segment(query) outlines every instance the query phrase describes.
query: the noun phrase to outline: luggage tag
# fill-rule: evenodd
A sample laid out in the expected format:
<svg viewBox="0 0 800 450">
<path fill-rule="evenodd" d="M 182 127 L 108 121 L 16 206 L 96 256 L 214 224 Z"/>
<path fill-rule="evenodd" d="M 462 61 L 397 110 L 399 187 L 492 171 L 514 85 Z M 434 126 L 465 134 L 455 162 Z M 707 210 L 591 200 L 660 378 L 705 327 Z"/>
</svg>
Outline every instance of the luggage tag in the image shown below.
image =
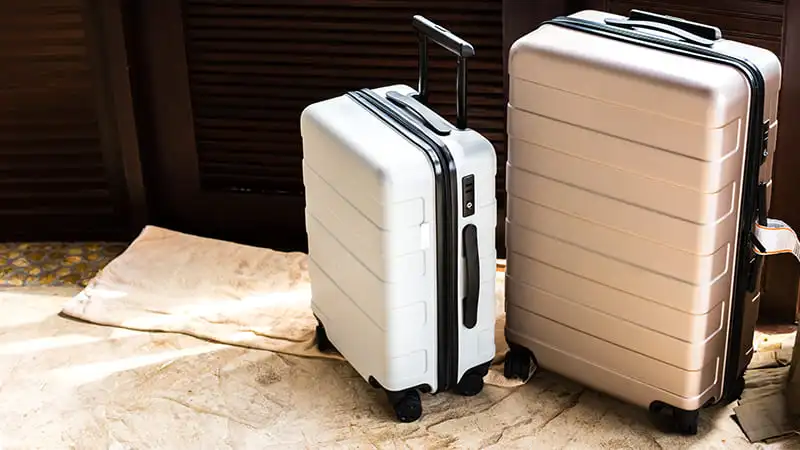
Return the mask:
<svg viewBox="0 0 800 450">
<path fill-rule="evenodd" d="M 751 241 L 753 245 L 753 251 L 756 255 L 765 256 L 788 253 L 792 253 L 799 262 L 800 260 L 800 241 L 794 230 L 787 224 L 781 220 L 766 217 L 767 205 L 767 183 L 760 183 L 758 187 L 756 202 L 757 218 Z"/>
<path fill-rule="evenodd" d="M 756 224 L 754 234 L 756 241 L 754 247 L 754 252 L 758 255 L 768 256 L 777 254 L 792 253 L 800 262 L 800 242 L 794 230 L 787 224 L 780 220 L 776 219 L 766 218 L 766 225 Z"/>
</svg>

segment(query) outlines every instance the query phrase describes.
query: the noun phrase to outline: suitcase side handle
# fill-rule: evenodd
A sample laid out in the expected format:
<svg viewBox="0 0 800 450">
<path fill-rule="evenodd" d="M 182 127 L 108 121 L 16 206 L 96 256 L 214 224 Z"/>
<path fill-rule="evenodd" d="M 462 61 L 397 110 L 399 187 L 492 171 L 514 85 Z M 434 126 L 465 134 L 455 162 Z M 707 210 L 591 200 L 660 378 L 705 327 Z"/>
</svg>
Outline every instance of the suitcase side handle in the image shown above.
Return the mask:
<svg viewBox="0 0 800 450">
<path fill-rule="evenodd" d="M 707 39 L 696 35 L 679 28 L 669 25 L 657 22 L 655 22 L 607 18 L 604 22 L 608 25 L 629 29 L 645 29 L 670 34 L 690 43 L 706 47 L 710 47 L 714 44 L 713 40 Z"/>
<path fill-rule="evenodd" d="M 458 60 L 457 69 L 457 83 L 456 126 L 462 130 L 467 128 L 467 68 L 466 59 L 475 55 L 474 46 L 442 27 L 419 15 L 414 15 L 412 23 L 418 34 L 419 44 L 419 78 L 418 97 L 422 103 L 427 104 L 429 92 L 428 81 L 428 57 L 427 44 L 429 39 L 456 55 Z"/>
<path fill-rule="evenodd" d="M 462 306 L 463 316 L 463 323 L 466 328 L 470 329 L 474 328 L 477 323 L 480 288 L 480 263 L 478 245 L 477 227 L 473 224 L 469 224 L 464 227 L 462 236 L 463 242 L 464 255 L 466 260 L 465 272 L 466 284 L 466 291 Z"/>
<path fill-rule="evenodd" d="M 672 16 L 664 15 L 636 9 L 632 9 L 629 14 L 629 20 L 656 22 L 671 25 L 706 39 L 714 40 L 714 41 L 722 39 L 722 31 L 717 27 Z"/>
</svg>

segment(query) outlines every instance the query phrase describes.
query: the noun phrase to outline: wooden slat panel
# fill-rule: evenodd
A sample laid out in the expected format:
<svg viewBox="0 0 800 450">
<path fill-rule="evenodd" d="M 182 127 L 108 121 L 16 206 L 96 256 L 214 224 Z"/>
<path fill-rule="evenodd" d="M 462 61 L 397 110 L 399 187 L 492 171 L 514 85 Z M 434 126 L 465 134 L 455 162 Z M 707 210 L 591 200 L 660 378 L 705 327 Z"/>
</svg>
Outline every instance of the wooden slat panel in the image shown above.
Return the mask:
<svg viewBox="0 0 800 450">
<path fill-rule="evenodd" d="M 186 48 L 201 182 L 205 189 L 281 193 L 302 196 L 300 113 L 306 105 L 356 89 L 402 83 L 417 86 L 417 39 L 410 22 L 413 14 L 421 14 L 461 35 L 476 47 L 476 57 L 469 62 L 469 112 L 470 126 L 485 134 L 495 145 L 499 155 L 498 189 L 503 190 L 505 156 L 501 1 L 496 1 L 346 0 L 254 1 L 184 0 Z M 432 47 L 430 55 L 431 105 L 451 121 L 455 121 L 455 60 L 443 50 Z"/>
<path fill-rule="evenodd" d="M 77 238 L 87 236 L 86 229 L 102 237 L 119 225 L 114 209 L 101 151 L 97 115 L 85 34 L 81 0 L 6 0 L 0 4 L 0 139 L 0 240 L 23 239 Z"/>
</svg>

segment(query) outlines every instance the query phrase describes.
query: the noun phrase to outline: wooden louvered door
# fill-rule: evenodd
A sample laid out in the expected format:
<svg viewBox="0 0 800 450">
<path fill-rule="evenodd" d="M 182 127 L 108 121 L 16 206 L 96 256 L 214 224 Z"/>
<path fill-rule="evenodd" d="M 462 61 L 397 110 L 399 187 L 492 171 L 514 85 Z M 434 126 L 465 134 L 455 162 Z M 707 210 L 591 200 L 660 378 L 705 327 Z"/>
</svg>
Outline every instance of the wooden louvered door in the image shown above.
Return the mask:
<svg viewBox="0 0 800 450">
<path fill-rule="evenodd" d="M 469 125 L 485 134 L 497 146 L 501 169 L 504 163 L 504 112 L 501 1 L 462 1 L 434 0 L 162 0 L 141 6 L 142 29 L 149 30 L 143 42 L 149 68 L 147 79 L 154 130 L 154 160 L 158 175 L 157 198 L 162 204 L 162 217 L 179 229 L 277 248 L 305 248 L 303 207 L 302 152 L 299 119 L 302 109 L 311 103 L 339 95 L 349 90 L 399 83 L 417 85 L 417 41 L 411 22 L 413 14 L 422 14 L 472 41 L 478 55 L 469 63 Z M 442 49 L 431 48 L 431 104 L 450 120 L 455 120 L 455 60 Z M 502 168 L 497 187 L 503 189 Z"/>
<path fill-rule="evenodd" d="M 93 13 L 106 14 L 119 0 L 106 0 L 102 8 L 91 9 L 86 0 L 5 0 L 0 3 L 0 141 L 0 241 L 16 240 L 79 239 L 122 239 L 130 237 L 130 212 L 128 208 L 128 193 L 117 132 L 109 127 L 118 115 L 103 107 L 108 96 L 122 91 L 106 83 L 110 72 L 95 64 L 102 53 L 122 41 L 106 40 L 104 49 L 98 48 L 96 37 L 109 38 L 109 34 L 97 28 Z M 117 56 L 106 62 L 115 62 L 124 72 L 124 52 L 117 52 Z M 116 107 L 125 108 L 125 102 L 118 97 Z"/>
</svg>

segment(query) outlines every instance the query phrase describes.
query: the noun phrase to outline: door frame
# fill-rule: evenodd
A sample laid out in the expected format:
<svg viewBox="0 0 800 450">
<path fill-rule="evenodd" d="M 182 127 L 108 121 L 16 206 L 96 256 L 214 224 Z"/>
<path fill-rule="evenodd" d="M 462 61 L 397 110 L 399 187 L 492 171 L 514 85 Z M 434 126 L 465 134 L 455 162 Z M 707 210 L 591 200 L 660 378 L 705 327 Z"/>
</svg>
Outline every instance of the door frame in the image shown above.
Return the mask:
<svg viewBox="0 0 800 450">
<path fill-rule="evenodd" d="M 148 210 L 141 162 L 139 158 L 139 145 L 137 125 L 134 115 L 133 100 L 128 73 L 128 56 L 124 23 L 124 12 L 122 0 L 81 0 L 81 11 L 84 21 L 84 30 L 87 49 L 87 59 L 90 69 L 97 113 L 101 150 L 107 178 L 112 195 L 115 214 L 119 219 L 120 231 L 113 236 L 98 236 L 94 238 L 131 239 L 137 235 L 148 221 Z"/>
<path fill-rule="evenodd" d="M 286 249 L 303 250 L 307 248 L 303 212 L 305 199 L 300 196 L 203 191 L 201 185 L 192 106 L 184 29 L 182 0 L 160 0 L 156 1 L 135 2 L 132 6 L 137 34 L 131 38 L 137 41 L 138 83 L 143 100 L 139 107 L 141 117 L 146 116 L 148 122 L 146 158 L 149 170 L 146 176 L 148 183 L 153 186 L 153 194 L 149 198 L 157 222 L 184 231 L 204 236 L 225 239 L 235 239 L 280 250 Z M 194 223 L 196 217 L 203 217 L 202 223 Z M 241 217 L 237 222 L 230 221 L 232 216 Z"/>
</svg>

